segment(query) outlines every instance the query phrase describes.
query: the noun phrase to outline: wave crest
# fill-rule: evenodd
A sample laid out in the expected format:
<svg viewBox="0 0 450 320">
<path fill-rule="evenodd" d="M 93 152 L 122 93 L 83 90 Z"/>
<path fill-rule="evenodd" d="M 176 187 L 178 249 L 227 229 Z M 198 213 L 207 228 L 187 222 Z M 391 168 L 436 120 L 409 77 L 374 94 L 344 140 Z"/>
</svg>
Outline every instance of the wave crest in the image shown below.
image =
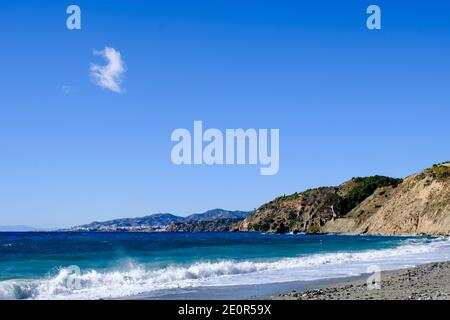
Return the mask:
<svg viewBox="0 0 450 320">
<path fill-rule="evenodd" d="M 220 285 L 253 284 L 300 280 L 309 280 L 358 274 L 366 272 L 367 266 L 375 263 L 385 269 L 409 266 L 441 259 L 450 259 L 450 242 L 447 237 L 433 240 L 406 240 L 403 245 L 393 249 L 382 249 L 359 252 L 346 252 L 315 254 L 307 256 L 266 261 L 246 261 L 224 260 L 215 262 L 207 261 L 199 262 L 189 265 L 173 265 L 165 268 L 149 270 L 143 265 L 132 263 L 124 270 L 114 270 L 106 272 L 99 272 L 95 270 L 87 270 L 83 272 L 72 267 L 66 268 L 61 268 L 55 276 L 37 280 L 10 280 L 0 282 L 0 299 L 85 299 L 118 298 L 137 295 L 141 293 L 167 289 Z M 432 255 L 436 250 L 444 247 L 447 255 Z M 428 261 L 423 258 L 429 253 Z"/>
</svg>

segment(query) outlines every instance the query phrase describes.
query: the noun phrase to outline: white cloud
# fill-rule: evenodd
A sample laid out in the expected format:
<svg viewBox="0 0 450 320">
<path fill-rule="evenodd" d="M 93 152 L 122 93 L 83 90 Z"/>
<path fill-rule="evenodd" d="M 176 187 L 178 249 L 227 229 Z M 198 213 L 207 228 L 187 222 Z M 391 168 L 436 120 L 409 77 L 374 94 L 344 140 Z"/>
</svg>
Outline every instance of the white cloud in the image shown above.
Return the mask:
<svg viewBox="0 0 450 320">
<path fill-rule="evenodd" d="M 113 48 L 105 47 L 105 49 L 100 51 L 94 51 L 94 55 L 102 56 L 107 60 L 107 64 L 103 66 L 95 64 L 91 64 L 90 69 L 90 75 L 94 82 L 101 87 L 112 91 L 118 93 L 122 93 L 125 91 L 121 87 L 122 78 L 125 71 L 124 63 L 119 52 Z"/>
</svg>

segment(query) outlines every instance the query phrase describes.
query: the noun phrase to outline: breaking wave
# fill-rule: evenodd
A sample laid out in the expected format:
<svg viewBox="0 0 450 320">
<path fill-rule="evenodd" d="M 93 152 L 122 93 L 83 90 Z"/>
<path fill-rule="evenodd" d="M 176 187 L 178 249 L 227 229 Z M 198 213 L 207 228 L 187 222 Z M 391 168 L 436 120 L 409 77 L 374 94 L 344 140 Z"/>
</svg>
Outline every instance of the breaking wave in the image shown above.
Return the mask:
<svg viewBox="0 0 450 320">
<path fill-rule="evenodd" d="M 28 280 L 9 280 L 0 282 L 0 299 L 105 299 L 129 297 L 160 290 L 206 286 L 247 285 L 291 281 L 305 281 L 329 278 L 350 276 L 365 273 L 369 265 L 377 265 L 383 270 L 403 268 L 434 261 L 450 260 L 450 238 L 439 238 L 434 240 L 426 239 L 405 240 L 399 247 L 391 249 L 382 249 L 353 252 L 325 253 L 266 261 L 248 260 L 241 261 L 225 260 L 213 262 L 209 261 L 201 261 L 188 265 L 174 265 L 159 269 L 150 269 L 144 264 L 130 263 L 125 270 L 121 269 L 101 272 L 94 270 L 80 270 L 76 267 L 60 268 L 56 275 L 40 279 Z"/>
</svg>

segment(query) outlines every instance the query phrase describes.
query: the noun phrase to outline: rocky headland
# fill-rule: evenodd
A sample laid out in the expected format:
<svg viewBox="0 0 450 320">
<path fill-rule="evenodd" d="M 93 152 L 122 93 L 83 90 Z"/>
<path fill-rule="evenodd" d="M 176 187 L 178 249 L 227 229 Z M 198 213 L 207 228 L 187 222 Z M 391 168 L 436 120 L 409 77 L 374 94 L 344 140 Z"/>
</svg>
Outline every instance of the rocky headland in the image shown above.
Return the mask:
<svg viewBox="0 0 450 320">
<path fill-rule="evenodd" d="M 269 232 L 281 233 L 290 232 L 297 233 L 302 232 L 312 234 L 330 233 L 353 234 L 381 234 L 385 235 L 406 234 L 446 235 L 450 234 L 450 162 L 438 164 L 419 173 L 400 179 L 381 176 L 363 177 L 354 178 L 335 187 L 322 187 L 277 198 L 259 207 L 253 214 L 237 224 L 233 230 L 242 231 Z"/>
</svg>

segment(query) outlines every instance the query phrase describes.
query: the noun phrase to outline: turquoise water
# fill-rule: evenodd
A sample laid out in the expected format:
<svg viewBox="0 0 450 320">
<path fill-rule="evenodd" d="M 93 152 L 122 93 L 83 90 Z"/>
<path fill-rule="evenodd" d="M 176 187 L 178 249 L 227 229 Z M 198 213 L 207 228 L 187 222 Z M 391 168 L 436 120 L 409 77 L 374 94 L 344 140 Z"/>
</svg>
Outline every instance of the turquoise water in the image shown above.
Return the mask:
<svg viewBox="0 0 450 320">
<path fill-rule="evenodd" d="M 182 287 L 219 286 L 269 283 L 286 281 L 311 280 L 352 275 L 363 273 L 368 265 L 375 264 L 390 269 L 449 258 L 449 242 L 447 238 L 389 237 L 363 236 L 334 236 L 282 235 L 251 233 L 0 233 L 0 298 L 7 299 L 66 299 L 88 299 L 125 297 L 158 290 L 168 290 Z"/>
</svg>

